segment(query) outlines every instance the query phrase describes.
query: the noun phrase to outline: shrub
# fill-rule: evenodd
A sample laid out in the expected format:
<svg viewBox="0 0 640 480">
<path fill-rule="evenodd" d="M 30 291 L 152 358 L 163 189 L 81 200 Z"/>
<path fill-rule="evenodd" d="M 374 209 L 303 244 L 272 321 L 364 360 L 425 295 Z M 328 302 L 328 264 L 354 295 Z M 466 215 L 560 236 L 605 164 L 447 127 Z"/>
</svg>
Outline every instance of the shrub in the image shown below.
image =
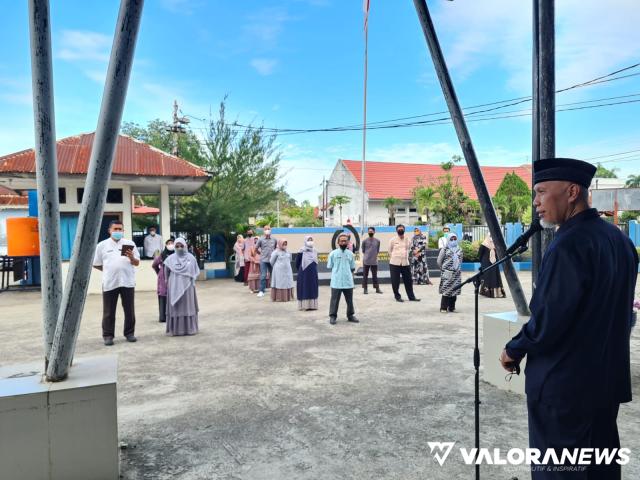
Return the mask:
<svg viewBox="0 0 640 480">
<path fill-rule="evenodd" d="M 479 242 L 472 242 L 463 240 L 459 242 L 459 243 L 464 255 L 463 262 L 479 262 L 478 252 L 480 244 Z"/>
</svg>

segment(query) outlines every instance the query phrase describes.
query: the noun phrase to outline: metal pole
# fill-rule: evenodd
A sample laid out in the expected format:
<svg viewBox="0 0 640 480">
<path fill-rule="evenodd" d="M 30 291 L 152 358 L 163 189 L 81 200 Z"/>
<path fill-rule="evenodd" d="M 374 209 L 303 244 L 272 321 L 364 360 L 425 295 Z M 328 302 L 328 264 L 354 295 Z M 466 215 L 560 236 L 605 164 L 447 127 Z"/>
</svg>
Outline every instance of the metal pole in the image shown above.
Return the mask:
<svg viewBox="0 0 640 480">
<path fill-rule="evenodd" d="M 540 123 L 539 92 L 540 88 L 539 81 L 539 33 L 538 4 L 539 0 L 533 0 L 532 28 L 533 32 L 532 44 L 533 48 L 532 55 L 532 186 L 533 184 L 533 169 L 537 161 L 540 160 Z M 542 232 L 537 232 L 531 239 L 532 263 L 532 284 L 534 291 L 535 289 L 542 258 L 542 242 L 541 238 Z M 538 219 L 539 217 L 535 209 L 532 204 L 532 220 Z M 532 201 L 535 196 L 532 192 Z"/>
<path fill-rule="evenodd" d="M 431 55 L 454 126 L 483 212 L 500 258 L 505 255 L 506 247 L 501 227 L 499 223 L 479 165 L 473 145 L 449 74 L 425 0 L 413 0 Z M 525 296 L 513 265 L 510 261 L 505 263 L 504 268 L 505 276 L 515 304 L 518 314 L 526 316 L 530 315 Z"/>
<path fill-rule="evenodd" d="M 88 170 L 85 190 L 68 278 L 66 283 L 47 374 L 48 381 L 60 381 L 67 377 L 79 329 L 99 231 L 99 227 L 102 219 L 108 183 L 111 175 L 114 156 L 131 69 L 144 0 L 122 0 L 119 12 L 101 107 Z"/>
<path fill-rule="evenodd" d="M 61 250 L 60 239 L 58 183 L 56 148 L 51 39 L 50 9 L 48 0 L 28 0 L 31 47 L 31 55 L 36 168 L 38 207 L 38 223 L 39 233 L 43 328 L 45 352 L 45 372 L 48 366 L 62 295 Z"/>
<path fill-rule="evenodd" d="M 539 102 L 540 158 L 555 158 L 555 42 L 554 19 L 554 0 L 539 0 L 538 18 L 539 24 L 538 34 L 539 40 L 539 65 L 538 70 L 539 82 Z M 541 251 L 543 256 L 553 238 L 552 232 L 546 229 L 541 232 Z"/>
<path fill-rule="evenodd" d="M 362 205 L 361 228 L 361 238 L 364 239 L 365 224 L 366 196 L 365 180 L 366 170 L 366 143 L 367 121 L 367 99 L 368 53 L 368 7 L 367 7 L 364 32 L 365 36 L 364 63 L 364 84 L 363 131 L 362 158 L 361 172 L 362 188 Z"/>
</svg>

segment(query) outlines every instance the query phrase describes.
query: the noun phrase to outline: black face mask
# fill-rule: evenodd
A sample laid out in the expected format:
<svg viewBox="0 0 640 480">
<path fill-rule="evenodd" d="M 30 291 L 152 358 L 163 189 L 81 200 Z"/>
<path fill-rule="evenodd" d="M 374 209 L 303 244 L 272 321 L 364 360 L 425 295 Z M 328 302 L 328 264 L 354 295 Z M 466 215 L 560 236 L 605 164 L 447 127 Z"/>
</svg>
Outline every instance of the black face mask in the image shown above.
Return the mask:
<svg viewBox="0 0 640 480">
<path fill-rule="evenodd" d="M 369 237 L 373 237 L 374 236 L 374 232 L 370 232 L 368 233 Z"/>
<path fill-rule="evenodd" d="M 344 250 L 342 251 L 346 250 L 347 246 L 348 245 L 339 245 L 341 250 Z"/>
<path fill-rule="evenodd" d="M 250 239 L 253 235 L 253 233 L 248 233 L 247 235 Z"/>
<path fill-rule="evenodd" d="M 397 231 L 398 235 L 402 236 L 403 234 L 404 236 L 405 230 L 401 229 Z"/>
</svg>

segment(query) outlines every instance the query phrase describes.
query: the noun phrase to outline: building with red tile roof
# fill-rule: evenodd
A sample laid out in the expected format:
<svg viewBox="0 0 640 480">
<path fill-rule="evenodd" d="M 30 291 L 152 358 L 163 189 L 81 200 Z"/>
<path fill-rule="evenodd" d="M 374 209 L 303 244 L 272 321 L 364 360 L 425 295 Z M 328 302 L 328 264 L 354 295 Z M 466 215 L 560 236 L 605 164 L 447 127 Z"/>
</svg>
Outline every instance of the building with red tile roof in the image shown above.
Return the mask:
<svg viewBox="0 0 640 480">
<path fill-rule="evenodd" d="M 401 200 L 396 215 L 396 223 L 411 224 L 419 220 L 419 216 L 412 202 L 414 188 L 421 184 L 426 185 L 437 182 L 446 172 L 437 164 L 378 162 L 366 162 L 365 187 L 367 206 L 366 221 L 367 225 L 388 225 L 388 213 L 382 202 L 387 198 L 392 196 Z M 327 183 L 325 195 L 328 204 L 332 198 L 338 195 L 347 195 L 350 199 L 349 204 L 343 206 L 342 216 L 343 223 L 350 219 L 354 224 L 359 225 L 362 209 L 362 192 L 361 161 L 340 159 L 337 163 Z M 480 167 L 490 195 L 493 196 L 507 173 L 517 173 L 531 188 L 532 170 L 530 164 L 512 167 L 492 166 Z M 456 165 L 450 171 L 453 178 L 471 199 L 478 199 L 468 169 L 466 165 Z M 340 222 L 338 209 L 327 206 L 326 215 L 326 225 L 336 225 Z"/>
<path fill-rule="evenodd" d="M 160 195 L 160 232 L 168 237 L 170 233 L 170 218 L 169 195 L 192 195 L 209 180 L 210 176 L 204 169 L 181 158 L 167 153 L 126 135 L 119 135 L 116 148 L 112 173 L 109 184 L 100 237 L 104 239 L 109 221 L 116 219 L 122 221 L 128 236 L 132 231 L 132 195 Z M 75 235 L 95 133 L 87 133 L 61 139 L 56 142 L 63 257 L 68 257 L 70 246 Z M 20 192 L 36 189 L 36 165 L 34 148 L 0 156 L 0 187 Z"/>
</svg>

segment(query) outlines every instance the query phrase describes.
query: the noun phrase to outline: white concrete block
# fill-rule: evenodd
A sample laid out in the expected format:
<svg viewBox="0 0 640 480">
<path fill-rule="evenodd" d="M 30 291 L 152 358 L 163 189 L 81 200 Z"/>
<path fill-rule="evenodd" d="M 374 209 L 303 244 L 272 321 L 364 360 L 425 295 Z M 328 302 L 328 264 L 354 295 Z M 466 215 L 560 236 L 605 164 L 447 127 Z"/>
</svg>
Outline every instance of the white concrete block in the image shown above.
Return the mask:
<svg viewBox="0 0 640 480">
<path fill-rule="evenodd" d="M 501 389 L 524 395 L 524 369 L 526 365 L 526 356 L 521 363 L 521 376 L 512 375 L 510 381 L 507 380 L 507 373 L 502 367 L 498 360 L 503 349 L 507 342 L 519 332 L 523 324 L 528 321 L 528 317 L 519 317 L 516 312 L 503 312 L 483 315 L 483 333 L 482 342 L 483 368 L 482 379 L 487 382 Z"/>
<path fill-rule="evenodd" d="M 32 480 L 118 479 L 119 473 L 117 418 L 117 360 L 115 356 L 76 359 L 67 381 L 55 383 L 44 383 L 41 372 L 43 364 L 13 365 L 0 368 L 0 477 L 15 480 L 27 479 Z"/>
</svg>

